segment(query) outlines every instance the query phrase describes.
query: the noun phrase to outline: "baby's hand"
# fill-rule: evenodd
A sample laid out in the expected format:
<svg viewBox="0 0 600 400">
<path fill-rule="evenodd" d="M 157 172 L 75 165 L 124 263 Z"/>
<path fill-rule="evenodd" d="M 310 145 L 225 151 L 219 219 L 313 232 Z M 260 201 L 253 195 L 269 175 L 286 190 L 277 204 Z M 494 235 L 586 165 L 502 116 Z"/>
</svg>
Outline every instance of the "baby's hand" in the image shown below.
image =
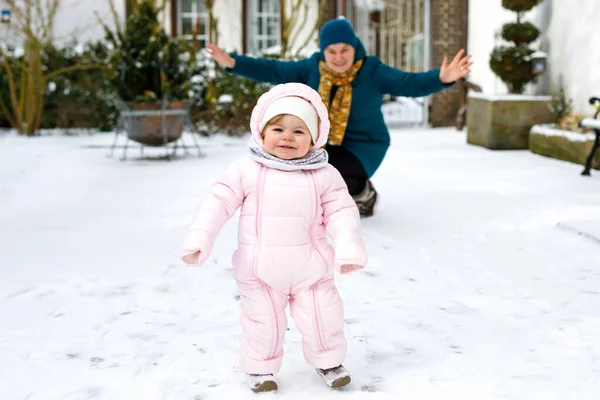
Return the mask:
<svg viewBox="0 0 600 400">
<path fill-rule="evenodd" d="M 349 274 L 360 270 L 364 268 L 365 267 L 355 264 L 345 264 L 340 267 L 340 273 L 343 274 Z"/>
<path fill-rule="evenodd" d="M 182 255 L 181 256 L 183 262 L 188 265 L 195 265 L 199 264 L 200 257 L 201 255 L 201 251 L 197 251 L 190 253 L 184 251 Z"/>
</svg>

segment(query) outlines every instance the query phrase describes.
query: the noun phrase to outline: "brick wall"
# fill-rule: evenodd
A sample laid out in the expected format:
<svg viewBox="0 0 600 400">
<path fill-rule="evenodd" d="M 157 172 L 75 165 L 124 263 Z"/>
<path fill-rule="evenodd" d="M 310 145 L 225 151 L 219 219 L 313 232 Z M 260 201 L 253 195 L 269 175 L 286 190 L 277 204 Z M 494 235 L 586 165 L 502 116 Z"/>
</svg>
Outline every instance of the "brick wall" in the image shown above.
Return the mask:
<svg viewBox="0 0 600 400">
<path fill-rule="evenodd" d="M 449 57 L 449 63 L 458 50 L 467 46 L 468 0 L 432 0 L 432 15 L 431 19 L 432 37 L 432 67 L 436 68 L 440 66 L 445 55 Z M 454 125 L 457 112 L 460 106 L 460 100 L 461 92 L 460 85 L 456 84 L 451 88 L 434 95 L 431 102 L 429 119 L 432 126 L 437 127 Z"/>
</svg>

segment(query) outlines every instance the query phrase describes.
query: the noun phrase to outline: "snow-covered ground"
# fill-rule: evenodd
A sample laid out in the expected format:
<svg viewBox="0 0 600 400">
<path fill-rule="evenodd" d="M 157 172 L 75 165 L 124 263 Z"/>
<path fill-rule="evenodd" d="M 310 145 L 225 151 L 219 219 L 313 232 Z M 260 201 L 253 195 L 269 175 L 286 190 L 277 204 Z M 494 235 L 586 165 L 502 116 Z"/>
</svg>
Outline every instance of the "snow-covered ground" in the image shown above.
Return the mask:
<svg viewBox="0 0 600 400">
<path fill-rule="evenodd" d="M 521 151 L 491 151 L 465 144 L 465 134 L 451 129 L 394 131 L 392 148 L 374 180 L 381 199 L 376 216 L 362 221 L 371 262 L 363 273 L 336 278 L 345 303 L 349 354 L 345 364 L 354 377 L 347 390 L 332 392 L 302 359 L 299 334 L 290 320 L 278 394 L 259 395 L 264 399 L 600 399 L 600 188 L 600 171 L 587 178 L 579 176 L 582 167 Z M 236 220 L 227 224 L 207 265 L 201 268 L 185 268 L 176 256 L 184 231 L 201 196 L 231 159 L 247 154 L 245 139 L 217 137 L 202 140 L 205 158 L 190 156 L 170 162 L 144 159 L 121 161 L 104 157 L 112 135 L 23 137 L 0 136 L 0 400 L 96 399 L 189 399 L 254 399 L 237 367 L 238 305 L 236 287 L 230 275 L 230 257 L 235 245 Z"/>
</svg>

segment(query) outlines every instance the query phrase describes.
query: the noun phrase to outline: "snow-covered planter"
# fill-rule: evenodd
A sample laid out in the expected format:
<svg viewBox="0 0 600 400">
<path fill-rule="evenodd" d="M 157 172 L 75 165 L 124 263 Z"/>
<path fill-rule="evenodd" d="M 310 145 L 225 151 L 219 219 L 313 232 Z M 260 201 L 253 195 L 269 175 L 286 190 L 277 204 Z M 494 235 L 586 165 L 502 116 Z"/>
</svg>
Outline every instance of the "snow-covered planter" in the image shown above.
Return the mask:
<svg viewBox="0 0 600 400">
<path fill-rule="evenodd" d="M 546 124 L 552 122 L 552 116 L 549 107 L 551 96 L 532 96 L 511 94 L 507 95 L 491 95 L 475 92 L 470 92 L 468 98 L 467 129 L 467 143 L 481 146 L 491 149 L 529 149 L 529 134 L 531 127 L 537 124 Z"/>
<path fill-rule="evenodd" d="M 562 130 L 550 123 L 545 125 L 534 125 L 531 129 L 529 139 L 529 146 L 531 151 L 538 154 L 557 159 L 584 165 L 589 154 L 593 146 L 595 137 L 594 133 L 582 133 Z M 592 168 L 596 169 L 600 169 L 600 153 L 597 153 L 592 162 Z"/>
</svg>

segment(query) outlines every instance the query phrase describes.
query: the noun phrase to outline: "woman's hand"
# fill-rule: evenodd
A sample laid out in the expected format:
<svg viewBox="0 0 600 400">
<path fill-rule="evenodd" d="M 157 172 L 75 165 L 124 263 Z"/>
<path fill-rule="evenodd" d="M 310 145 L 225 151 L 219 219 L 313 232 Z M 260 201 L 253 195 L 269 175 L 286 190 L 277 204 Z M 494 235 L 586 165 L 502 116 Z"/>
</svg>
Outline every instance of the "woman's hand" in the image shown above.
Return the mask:
<svg viewBox="0 0 600 400">
<path fill-rule="evenodd" d="M 206 43 L 205 49 L 208 54 L 214 58 L 214 59 L 220 66 L 232 69 L 235 67 L 235 59 L 231 57 L 226 53 L 217 45 L 210 43 Z"/>
<path fill-rule="evenodd" d="M 455 56 L 451 63 L 449 65 L 447 56 L 445 57 L 441 66 L 440 71 L 439 78 L 442 83 L 446 84 L 454 82 L 461 78 L 466 76 L 471 72 L 470 68 L 472 64 L 470 61 L 471 55 L 463 57 L 465 50 L 461 49 Z"/>
</svg>

